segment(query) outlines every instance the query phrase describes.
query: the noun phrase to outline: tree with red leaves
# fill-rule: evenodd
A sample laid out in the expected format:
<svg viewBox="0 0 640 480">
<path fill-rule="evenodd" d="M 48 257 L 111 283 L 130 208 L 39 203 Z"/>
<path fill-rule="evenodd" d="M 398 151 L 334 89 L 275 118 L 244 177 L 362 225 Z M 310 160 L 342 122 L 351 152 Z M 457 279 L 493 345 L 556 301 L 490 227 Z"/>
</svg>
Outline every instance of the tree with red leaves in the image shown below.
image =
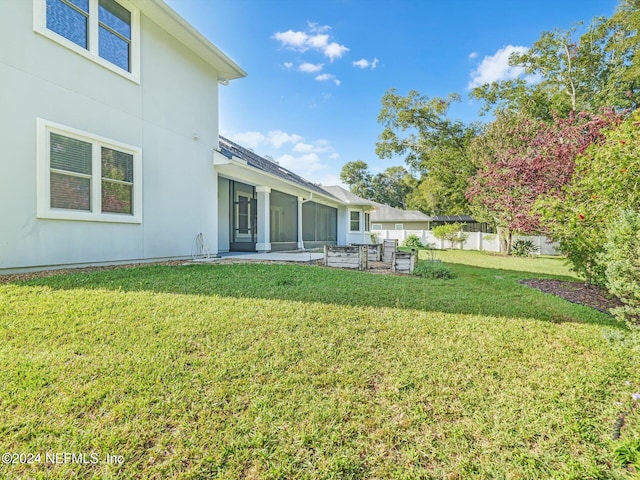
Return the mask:
<svg viewBox="0 0 640 480">
<path fill-rule="evenodd" d="M 571 180 L 575 167 L 575 160 L 589 145 L 602 141 L 604 129 L 620 122 L 620 116 L 611 110 L 597 115 L 584 112 L 577 113 L 573 112 L 566 118 L 554 117 L 554 122 L 546 123 L 503 113 L 492 123 L 473 149 L 473 153 L 478 172 L 469 182 L 467 197 L 472 204 L 475 216 L 496 225 L 501 241 L 501 251 L 510 255 L 513 233 L 533 234 L 544 231 L 540 218 L 532 209 L 539 196 L 560 194 L 562 187 Z"/>
</svg>

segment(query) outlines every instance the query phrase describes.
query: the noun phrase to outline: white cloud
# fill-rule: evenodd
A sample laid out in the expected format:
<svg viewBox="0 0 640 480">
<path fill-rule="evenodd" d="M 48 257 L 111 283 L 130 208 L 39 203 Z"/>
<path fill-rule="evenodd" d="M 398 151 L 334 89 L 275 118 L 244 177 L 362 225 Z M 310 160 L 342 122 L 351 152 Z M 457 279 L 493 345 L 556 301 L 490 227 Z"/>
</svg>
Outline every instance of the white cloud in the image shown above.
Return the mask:
<svg viewBox="0 0 640 480">
<path fill-rule="evenodd" d="M 290 69 L 293 67 L 293 63 L 291 62 L 284 62 L 284 64 L 283 64 L 285 68 Z"/>
<path fill-rule="evenodd" d="M 308 143 L 300 142 L 295 144 L 293 151 L 299 153 L 324 153 L 329 152 L 333 150 L 328 141 L 324 139 L 314 141 L 313 143 Z"/>
<path fill-rule="evenodd" d="M 369 65 L 369 61 L 363 58 L 362 60 L 352 62 L 352 65 L 363 69 L 367 68 Z"/>
<path fill-rule="evenodd" d="M 291 48 L 296 50 L 303 51 L 307 51 L 306 43 L 308 39 L 308 35 L 306 33 L 299 31 L 295 32 L 291 30 L 284 32 L 276 32 L 272 37 L 281 42 L 283 46 Z"/>
<path fill-rule="evenodd" d="M 319 71 L 323 69 L 324 64 L 314 64 L 306 62 L 306 63 L 301 64 L 298 68 L 299 71 L 309 73 L 314 73 Z"/>
<path fill-rule="evenodd" d="M 245 147 L 256 149 L 265 141 L 266 137 L 262 133 L 254 131 L 247 132 L 239 133 L 230 135 L 231 140 Z"/>
<path fill-rule="evenodd" d="M 471 52 L 468 56 L 469 59 L 474 59 L 478 57 L 478 53 L 476 52 Z"/>
<path fill-rule="evenodd" d="M 338 87 L 341 83 L 341 81 L 334 76 L 336 75 L 325 73 L 325 74 L 321 74 L 315 77 L 316 80 L 321 81 L 333 81 Z"/>
<path fill-rule="evenodd" d="M 324 32 L 331 28 L 328 26 L 318 26 L 318 24 L 308 22 L 309 30 L 308 32 L 289 30 L 285 32 L 275 32 L 272 37 L 280 42 L 283 47 L 292 49 L 301 52 L 305 52 L 310 49 L 314 49 L 321 52 L 325 56 L 332 62 L 336 59 L 341 58 L 345 53 L 349 51 L 349 48 L 336 42 L 330 42 L 330 36 Z"/>
<path fill-rule="evenodd" d="M 374 70 L 379 62 L 378 58 L 374 58 L 373 61 L 366 60 L 365 58 L 360 59 L 360 60 L 352 62 L 352 65 L 362 69 L 370 68 Z"/>
<path fill-rule="evenodd" d="M 335 177 L 328 180 L 331 176 L 328 172 L 331 166 L 335 166 L 335 161 L 341 157 L 326 139 L 307 141 L 300 135 L 285 132 L 281 130 L 271 130 L 267 134 L 253 131 L 226 135 L 244 147 L 253 149 L 257 154 L 268 159 L 272 159 L 272 154 L 278 164 L 313 182 L 328 185 L 334 185 L 339 183 L 339 178 Z M 275 149 L 281 149 L 276 155 Z"/>
<path fill-rule="evenodd" d="M 295 134 L 289 134 L 280 130 L 276 130 L 268 132 L 266 142 L 272 145 L 277 148 L 279 148 L 283 145 L 287 143 L 292 143 L 294 144 L 303 140 L 302 136 Z"/>
<path fill-rule="evenodd" d="M 328 45 L 329 35 L 325 34 L 316 34 L 318 35 L 310 36 L 307 41 L 310 46 L 314 48 L 321 49 L 327 46 Z"/>
<path fill-rule="evenodd" d="M 489 83 L 497 81 L 514 79 L 520 76 L 524 73 L 524 68 L 520 67 L 513 67 L 509 65 L 509 58 L 512 53 L 524 53 L 529 49 L 526 47 L 508 45 L 500 49 L 494 55 L 484 57 L 477 69 L 471 73 L 472 78 L 468 85 L 469 88 L 474 88 Z"/>
<path fill-rule="evenodd" d="M 337 58 L 341 58 L 345 53 L 349 51 L 349 48 L 346 47 L 335 42 L 333 42 L 322 48 L 323 52 L 330 60 L 332 62 Z"/>
<path fill-rule="evenodd" d="M 303 153 L 313 152 L 315 147 L 311 144 L 301 142 L 296 144 L 295 145 L 293 149 L 294 152 Z"/>
<path fill-rule="evenodd" d="M 316 33 L 322 33 L 331 29 L 331 27 L 327 25 L 320 26 L 318 23 L 307 21 L 308 26 L 310 31 Z"/>
<path fill-rule="evenodd" d="M 328 168 L 328 166 L 324 164 L 316 153 L 310 153 L 299 156 L 296 156 L 289 154 L 282 155 L 276 159 L 279 165 L 290 170 L 304 178 L 307 178 L 317 172 Z"/>
<path fill-rule="evenodd" d="M 229 136 L 232 140 L 245 147 L 250 148 L 255 150 L 262 146 L 270 145 L 276 148 L 279 148 L 288 143 L 295 144 L 304 140 L 301 135 L 287 133 L 280 130 L 274 130 L 268 132 L 266 135 L 260 132 L 252 131 L 233 134 Z"/>
</svg>

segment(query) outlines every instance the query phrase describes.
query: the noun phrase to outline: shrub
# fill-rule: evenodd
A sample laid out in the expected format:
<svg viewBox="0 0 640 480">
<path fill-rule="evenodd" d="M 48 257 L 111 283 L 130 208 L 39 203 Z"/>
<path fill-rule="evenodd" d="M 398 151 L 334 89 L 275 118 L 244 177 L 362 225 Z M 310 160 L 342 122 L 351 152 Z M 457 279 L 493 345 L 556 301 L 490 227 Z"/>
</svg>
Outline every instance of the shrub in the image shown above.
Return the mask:
<svg viewBox="0 0 640 480">
<path fill-rule="evenodd" d="M 423 278 L 440 279 L 450 279 L 455 277 L 448 267 L 438 261 L 419 261 L 414 269 L 414 275 L 419 276 Z"/>
<path fill-rule="evenodd" d="M 458 222 L 454 223 L 446 224 L 434 227 L 432 230 L 434 237 L 441 240 L 446 240 L 450 241 L 452 249 L 455 242 L 461 245 L 465 242 L 468 237 L 468 234 L 464 234 L 462 231 L 463 224 Z"/>
<path fill-rule="evenodd" d="M 534 244 L 532 240 L 525 240 L 519 239 L 514 242 L 511 249 L 511 254 L 515 256 L 522 257 L 526 257 L 538 251 L 538 247 Z"/>
<path fill-rule="evenodd" d="M 604 252 L 600 257 L 601 264 L 605 266 L 605 284 L 610 293 L 620 298 L 624 306 L 613 310 L 613 314 L 618 318 L 625 321 L 631 326 L 640 326 L 640 211 L 626 210 L 615 221 L 611 223 L 607 235 L 607 240 L 604 246 Z"/>
<path fill-rule="evenodd" d="M 423 248 L 424 246 L 417 235 L 413 234 L 411 234 L 407 236 L 403 242 L 402 246 L 406 247 L 417 248 Z"/>
</svg>

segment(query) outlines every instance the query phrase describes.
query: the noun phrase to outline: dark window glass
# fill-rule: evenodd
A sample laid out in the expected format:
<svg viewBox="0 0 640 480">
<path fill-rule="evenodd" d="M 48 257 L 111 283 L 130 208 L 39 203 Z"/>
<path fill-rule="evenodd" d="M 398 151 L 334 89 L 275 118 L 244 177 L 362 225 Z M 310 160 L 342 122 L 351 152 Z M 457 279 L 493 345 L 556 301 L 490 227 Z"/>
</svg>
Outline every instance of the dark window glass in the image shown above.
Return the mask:
<svg viewBox="0 0 640 480">
<path fill-rule="evenodd" d="M 133 214 L 133 184 L 124 184 L 112 182 L 103 179 L 102 184 L 102 213 L 109 213 Z"/>
<path fill-rule="evenodd" d="M 356 211 L 351 211 L 350 214 L 350 230 L 351 232 L 355 232 L 360 231 L 360 212 Z"/>
<path fill-rule="evenodd" d="M 76 173 L 91 175 L 92 171 L 91 159 L 92 153 L 92 144 L 83 141 L 53 133 L 50 134 L 50 167 L 53 169 L 63 170 Z"/>
<path fill-rule="evenodd" d="M 58 208 L 90 211 L 92 160 L 92 144 L 58 134 L 50 133 L 50 168 L 57 170 L 50 173 L 50 202 L 51 208 Z"/>
<path fill-rule="evenodd" d="M 57 208 L 90 211 L 91 186 L 90 188 L 91 178 L 79 177 L 52 172 L 50 179 L 50 200 L 51 208 Z"/>
<path fill-rule="evenodd" d="M 133 155 L 110 149 L 102 146 L 101 153 L 102 183 L 102 212 L 129 214 L 133 214 Z"/>
<path fill-rule="evenodd" d="M 102 147 L 101 152 L 101 159 L 102 177 L 106 179 L 116 180 L 126 182 L 133 182 L 133 155 L 110 149 L 111 148 Z"/>
</svg>

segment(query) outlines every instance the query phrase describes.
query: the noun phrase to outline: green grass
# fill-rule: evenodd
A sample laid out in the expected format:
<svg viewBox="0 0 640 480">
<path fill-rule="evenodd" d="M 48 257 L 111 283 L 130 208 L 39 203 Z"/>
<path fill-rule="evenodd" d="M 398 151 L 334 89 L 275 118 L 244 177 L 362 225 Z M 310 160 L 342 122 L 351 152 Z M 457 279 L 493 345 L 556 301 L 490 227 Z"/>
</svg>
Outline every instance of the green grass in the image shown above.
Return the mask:
<svg viewBox="0 0 640 480">
<path fill-rule="evenodd" d="M 632 406 L 631 393 L 640 390 L 638 339 L 611 317 L 519 285 L 515 280 L 533 276 L 519 263 L 488 264 L 487 268 L 462 264 L 486 262 L 480 255 L 463 257 L 460 252 L 443 252 L 456 277 L 450 281 L 379 275 L 309 266 L 241 264 L 233 265 L 150 266 L 52 277 L 0 286 L 0 452 L 42 453 L 41 464 L 0 465 L 0 478 L 311 478 L 607 478 L 625 478 L 624 461 L 632 461 L 638 437 L 637 409 Z M 97 453 L 101 461 L 97 464 L 45 463 L 45 452 Z M 627 413 L 620 440 L 612 440 L 621 412 Z M 108 454 L 124 456 L 122 465 L 109 465 L 101 460 Z M 547 274 L 567 275 L 560 263 L 555 265 Z"/>
</svg>

